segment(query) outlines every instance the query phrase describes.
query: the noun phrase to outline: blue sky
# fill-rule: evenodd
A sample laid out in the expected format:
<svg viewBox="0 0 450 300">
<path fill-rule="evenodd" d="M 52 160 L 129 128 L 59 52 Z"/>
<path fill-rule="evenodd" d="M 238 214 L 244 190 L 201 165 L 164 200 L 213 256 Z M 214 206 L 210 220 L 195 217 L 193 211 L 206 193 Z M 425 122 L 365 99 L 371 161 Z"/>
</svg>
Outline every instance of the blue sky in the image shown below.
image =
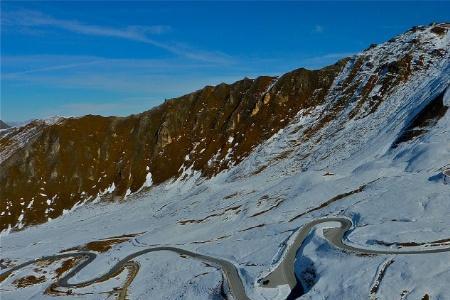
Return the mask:
<svg viewBox="0 0 450 300">
<path fill-rule="evenodd" d="M 54 115 L 73 116 L 86 114 L 123 115 L 140 112 L 159 104 L 166 99 L 190 92 L 209 84 L 230 83 L 241 78 L 262 75 L 278 75 L 298 67 L 319 68 L 365 49 L 370 43 L 380 43 L 418 24 L 427 24 L 434 21 L 450 21 L 450 2 L 266 2 L 87 2 L 31 2 L 1 1 L 1 95 L 0 118 L 9 121 L 21 121 Z"/>
</svg>

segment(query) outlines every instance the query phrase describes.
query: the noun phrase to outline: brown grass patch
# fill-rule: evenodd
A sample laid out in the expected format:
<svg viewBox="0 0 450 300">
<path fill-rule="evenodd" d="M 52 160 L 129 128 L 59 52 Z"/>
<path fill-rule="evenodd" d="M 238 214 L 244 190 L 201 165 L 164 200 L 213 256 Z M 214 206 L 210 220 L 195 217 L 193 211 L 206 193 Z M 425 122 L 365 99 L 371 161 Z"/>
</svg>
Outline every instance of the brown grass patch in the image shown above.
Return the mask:
<svg viewBox="0 0 450 300">
<path fill-rule="evenodd" d="M 60 253 L 63 253 L 73 251 L 95 251 L 101 253 L 109 251 L 114 245 L 118 244 L 123 243 L 130 240 L 131 238 L 146 232 L 136 233 L 126 234 L 118 236 L 114 236 L 103 239 L 98 240 L 89 242 L 83 245 L 61 250 Z"/>
<path fill-rule="evenodd" d="M 24 277 L 14 280 L 12 283 L 14 285 L 18 288 L 23 288 L 37 284 L 41 283 L 45 281 L 46 281 L 46 277 L 44 275 L 39 277 L 33 276 L 35 275 L 32 275 Z"/>
<path fill-rule="evenodd" d="M 444 27 L 440 26 L 434 26 L 430 31 L 440 36 L 444 36 L 447 33 L 448 29 Z"/>
<path fill-rule="evenodd" d="M 101 253 L 109 251 L 114 245 L 119 244 L 125 242 L 129 240 L 128 238 L 123 238 L 125 239 L 112 239 L 99 241 L 95 241 L 87 243 L 84 248 L 87 250 L 95 251 Z"/>
<path fill-rule="evenodd" d="M 55 270 L 56 276 L 59 278 L 66 272 L 72 269 L 80 259 L 78 258 L 70 258 L 62 262 L 61 266 Z"/>
</svg>

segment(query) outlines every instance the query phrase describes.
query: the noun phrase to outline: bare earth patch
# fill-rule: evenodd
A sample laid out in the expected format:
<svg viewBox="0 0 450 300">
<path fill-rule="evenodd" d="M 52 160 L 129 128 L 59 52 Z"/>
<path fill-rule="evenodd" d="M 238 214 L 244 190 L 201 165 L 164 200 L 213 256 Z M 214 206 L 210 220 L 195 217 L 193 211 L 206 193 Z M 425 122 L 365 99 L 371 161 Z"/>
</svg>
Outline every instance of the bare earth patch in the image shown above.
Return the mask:
<svg viewBox="0 0 450 300">
<path fill-rule="evenodd" d="M 46 277 L 44 276 L 37 277 L 33 275 L 28 275 L 30 276 L 23 277 L 15 280 L 11 283 L 14 285 L 18 288 L 23 288 L 37 284 L 44 282 L 46 279 Z"/>
</svg>

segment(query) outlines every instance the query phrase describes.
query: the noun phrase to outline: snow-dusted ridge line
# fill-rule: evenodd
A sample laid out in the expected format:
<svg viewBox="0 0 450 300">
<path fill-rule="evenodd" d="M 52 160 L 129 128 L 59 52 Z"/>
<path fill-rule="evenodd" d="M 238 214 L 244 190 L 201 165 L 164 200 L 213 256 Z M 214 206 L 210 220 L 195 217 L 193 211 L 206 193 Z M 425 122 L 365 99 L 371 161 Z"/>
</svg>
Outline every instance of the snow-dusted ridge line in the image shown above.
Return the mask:
<svg viewBox="0 0 450 300">
<path fill-rule="evenodd" d="M 311 168 L 318 170 L 329 168 L 344 160 L 348 160 L 365 152 L 369 149 L 378 149 L 373 155 L 377 157 L 385 155 L 391 145 L 387 143 L 385 148 L 376 147 L 384 142 L 387 138 L 393 142 L 401 130 L 413 120 L 416 114 L 439 94 L 443 92 L 450 84 L 450 57 L 444 57 L 436 63 L 429 53 L 441 47 L 448 49 L 450 38 L 448 34 L 442 38 L 437 37 L 429 28 L 422 32 L 408 32 L 395 38 L 393 42 L 386 42 L 352 56 L 342 71 L 335 79 L 330 88 L 324 105 L 313 108 L 306 117 L 302 119 L 303 110 L 299 112 L 286 127 L 261 144 L 233 170 L 237 179 L 243 173 L 257 172 L 258 168 L 265 168 L 269 162 L 284 174 L 289 175 Z M 311 140 L 307 140 L 302 143 L 291 144 L 290 141 L 295 140 L 301 141 L 304 134 L 310 125 L 320 120 L 319 115 L 326 112 L 340 101 L 342 92 L 339 88 L 351 72 L 355 62 L 360 58 L 371 57 L 372 66 L 358 72 L 356 80 L 361 82 L 360 86 L 364 86 L 372 74 L 377 74 L 376 70 L 383 63 L 393 62 L 404 55 L 403 47 L 416 38 L 426 41 L 421 49 L 412 50 L 412 55 L 416 56 L 423 55 L 430 63 L 430 68 L 413 72 L 411 77 L 388 94 L 375 112 L 371 115 L 356 119 L 349 118 L 349 114 L 357 102 L 349 102 L 347 107 L 340 113 L 326 126 L 319 130 Z M 291 149 L 285 161 L 291 160 L 289 163 L 273 160 L 287 148 Z M 369 95 L 376 94 L 377 85 Z M 388 55 L 389 61 L 385 57 L 388 51 L 393 52 Z"/>
</svg>

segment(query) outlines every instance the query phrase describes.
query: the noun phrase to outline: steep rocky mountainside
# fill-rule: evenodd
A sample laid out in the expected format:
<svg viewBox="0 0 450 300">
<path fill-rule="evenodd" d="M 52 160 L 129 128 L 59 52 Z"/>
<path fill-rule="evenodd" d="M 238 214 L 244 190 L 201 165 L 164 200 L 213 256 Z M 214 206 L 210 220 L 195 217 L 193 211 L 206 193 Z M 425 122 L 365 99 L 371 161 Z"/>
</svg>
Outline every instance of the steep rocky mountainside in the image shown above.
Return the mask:
<svg viewBox="0 0 450 300">
<path fill-rule="evenodd" d="M 208 86 L 198 91 L 166 102 L 160 106 L 140 114 L 122 118 L 94 116 L 36 121 L 20 127 L 0 131 L 0 210 L 2 214 L 0 229 L 17 228 L 45 222 L 86 201 L 122 199 L 145 188 L 172 178 L 182 178 L 194 171 L 200 171 L 205 177 L 210 177 L 241 162 L 251 154 L 255 155 L 258 146 L 281 130 L 301 132 L 301 136 L 286 142 L 289 146 L 257 169 L 255 173 L 262 171 L 268 164 L 284 158 L 294 151 L 301 152 L 299 164 L 294 166 L 295 170 L 305 169 L 312 158 L 313 148 L 322 145 L 314 153 L 314 160 L 326 159 L 330 153 L 346 148 L 350 144 L 363 144 L 371 139 L 368 129 L 348 132 L 346 127 L 349 121 L 364 123 L 368 117 L 385 122 L 379 115 L 386 114 L 382 109 L 383 102 L 397 94 L 406 86 L 410 87 L 423 79 L 430 80 L 448 69 L 449 43 L 449 24 L 436 24 L 426 27 L 417 27 L 381 45 L 371 47 L 357 55 L 320 70 L 297 69 L 278 78 L 265 76 L 212 87 Z M 307 118 L 308 122 L 294 128 L 288 125 L 299 118 Z M 330 137 L 347 134 L 352 137 L 331 143 Z M 405 116 L 406 127 L 417 116 Z M 342 156 L 336 155 L 335 159 L 341 159 L 349 153 L 341 150 Z M 398 140 L 397 144 L 408 140 L 414 136 Z"/>
<path fill-rule="evenodd" d="M 3 129 L 9 128 L 10 126 L 1 120 L 0 121 L 0 130 Z"/>
</svg>

